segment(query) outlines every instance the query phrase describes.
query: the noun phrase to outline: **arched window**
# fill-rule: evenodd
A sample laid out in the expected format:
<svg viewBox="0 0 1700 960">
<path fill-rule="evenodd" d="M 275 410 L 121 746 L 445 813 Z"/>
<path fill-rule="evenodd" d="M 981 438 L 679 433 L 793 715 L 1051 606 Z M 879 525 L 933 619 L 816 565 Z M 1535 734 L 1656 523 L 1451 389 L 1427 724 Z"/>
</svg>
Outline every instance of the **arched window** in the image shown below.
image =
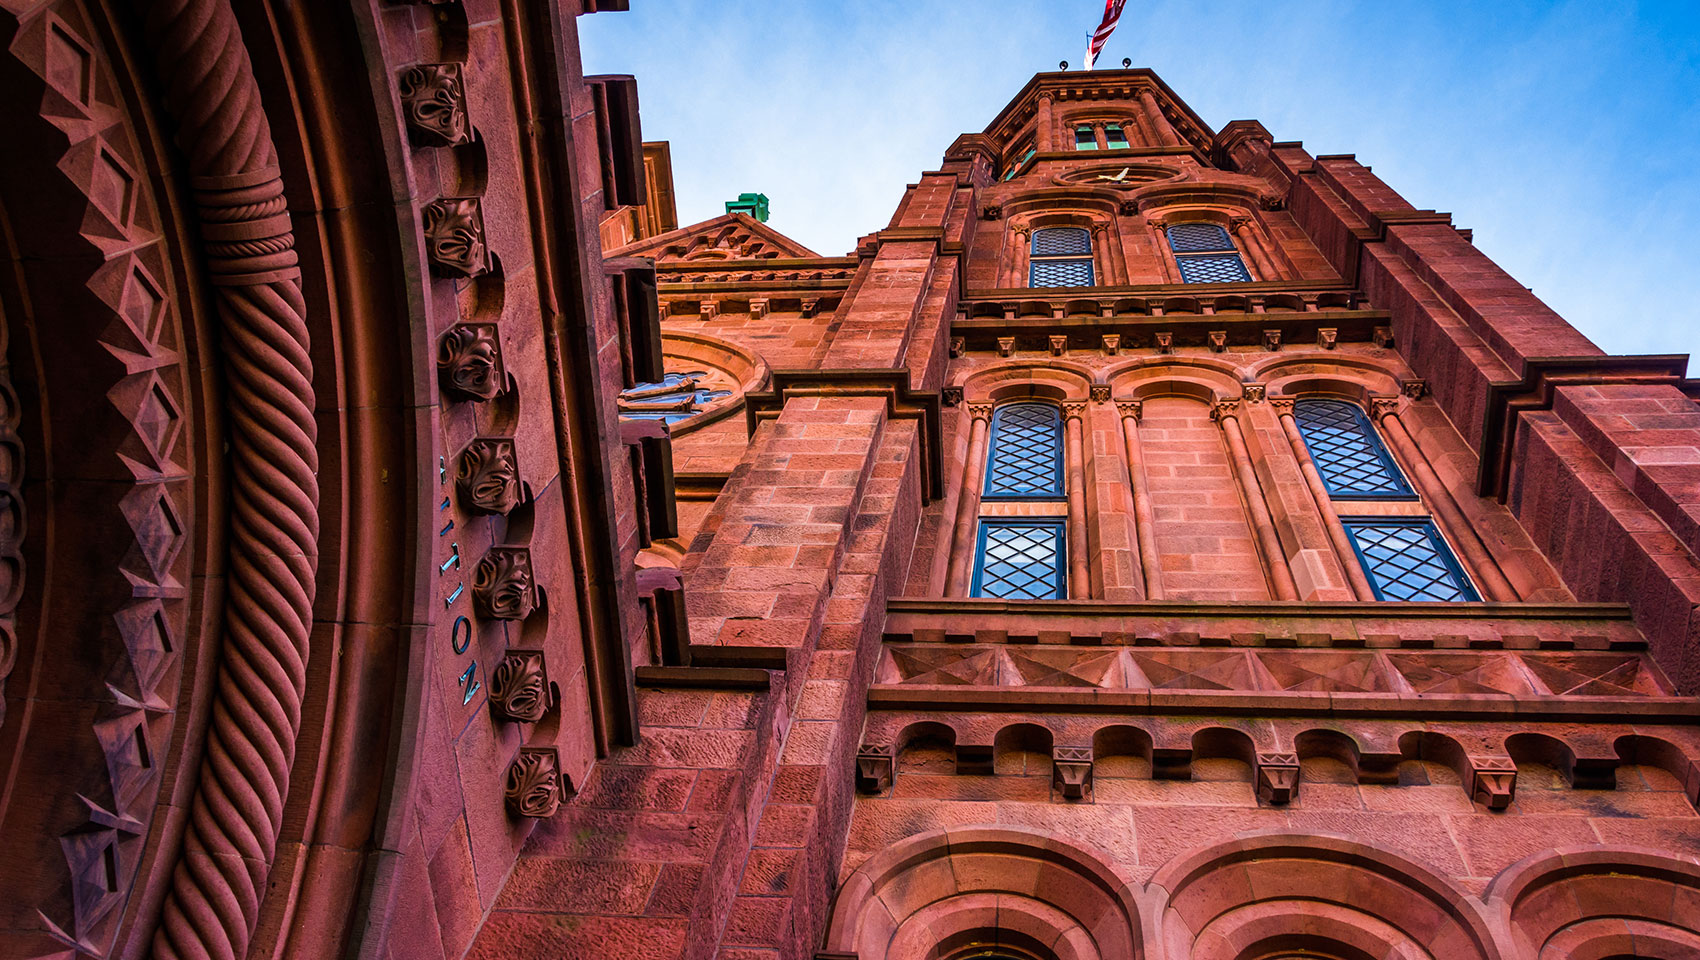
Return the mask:
<svg viewBox="0 0 1700 960">
<path fill-rule="evenodd" d="M 711 375 L 706 371 L 699 370 L 680 373 L 668 373 L 659 382 L 639 384 L 620 393 L 618 400 L 620 416 L 629 419 L 657 419 L 673 423 L 689 418 L 707 407 L 712 401 L 731 395 L 731 391 L 706 387 Z"/>
<path fill-rule="evenodd" d="M 1211 283 L 1248 281 L 1252 280 L 1232 240 L 1224 228 L 1214 223 L 1196 222 L 1172 225 L 1167 230 L 1167 237 L 1184 283 Z"/>
<path fill-rule="evenodd" d="M 1341 522 L 1377 599 L 1395 601 L 1476 601 L 1479 597 L 1430 517 L 1419 514 L 1390 516 L 1340 516 Z M 1331 501 L 1418 500 L 1363 410 L 1347 401 L 1314 398 L 1296 400 L 1292 413 L 1307 451 Z"/>
<path fill-rule="evenodd" d="M 1050 227 L 1034 230 L 1032 235 L 1030 257 L 1030 287 L 1078 287 L 1094 285 L 1091 239 L 1089 231 L 1080 227 Z"/>
<path fill-rule="evenodd" d="M 994 514 L 980 517 L 972 595 L 1008 599 L 1058 599 L 1066 597 L 1067 543 L 1063 516 L 1012 516 L 1000 510 L 1000 502 L 1017 501 L 1065 505 L 1063 427 L 1059 408 L 1046 403 L 1024 402 L 1003 405 L 993 413 L 982 500 Z"/>
<path fill-rule="evenodd" d="M 1012 179 L 1021 173 L 1029 162 L 1036 154 L 1036 147 L 1030 143 L 1020 154 L 1018 159 L 1011 161 L 1002 179 L 1006 181 Z"/>
<path fill-rule="evenodd" d="M 1353 403 L 1324 399 L 1303 399 L 1294 403 L 1294 418 L 1312 460 L 1331 497 L 1353 499 L 1416 498 L 1363 411 Z"/>
<path fill-rule="evenodd" d="M 1112 150 L 1123 149 L 1128 149 L 1130 145 L 1121 123 L 1109 123 L 1104 126 L 1104 130 L 1107 147 Z"/>
<path fill-rule="evenodd" d="M 1098 146 L 1092 125 L 1080 125 L 1075 128 L 1075 149 L 1079 151 L 1096 150 Z"/>
</svg>

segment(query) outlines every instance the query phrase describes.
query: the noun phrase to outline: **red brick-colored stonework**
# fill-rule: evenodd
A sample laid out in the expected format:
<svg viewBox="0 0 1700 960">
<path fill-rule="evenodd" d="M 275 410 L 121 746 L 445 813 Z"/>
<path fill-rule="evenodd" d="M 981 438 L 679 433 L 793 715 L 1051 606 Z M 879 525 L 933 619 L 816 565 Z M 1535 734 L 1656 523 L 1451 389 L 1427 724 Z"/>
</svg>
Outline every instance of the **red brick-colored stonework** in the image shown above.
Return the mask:
<svg viewBox="0 0 1700 960">
<path fill-rule="evenodd" d="M 0 784 L 0 956 L 742 960 L 1272 960 L 1283 957 L 1499 960 L 1700 957 L 1700 418 L 1682 357 L 1608 357 L 1475 249 L 1445 214 L 1415 209 L 1352 156 L 1315 156 L 1246 120 L 1213 131 L 1150 70 L 1039 74 L 895 198 L 891 219 L 842 256 L 821 256 L 744 213 L 678 226 L 667 143 L 644 142 L 634 78 L 582 75 L 576 18 L 617 15 L 625 0 L 357 2 L 254 7 L 221 0 L 162 0 L 137 13 L 57 0 L 0 9 L 0 258 Z M 1334 491 L 1298 416 L 1316 398 L 1355 407 L 1408 487 L 1387 498 Z M 1348 524 L 1424 524 L 1452 558 L 1463 601 L 1402 602 Z M 1058 485 L 1008 498 L 985 484 L 1002 407 L 1051 407 Z M 978 551 L 982 531 L 1009 521 L 1054 527 L 1056 588 L 1039 597 L 1001 594 Z M 1083 230 L 1088 286 L 1035 286 L 1036 236 Z M 1201 255 L 1237 257 L 1211 282 L 1185 282 Z M 1181 234 L 1233 249 L 1172 250 Z"/>
</svg>

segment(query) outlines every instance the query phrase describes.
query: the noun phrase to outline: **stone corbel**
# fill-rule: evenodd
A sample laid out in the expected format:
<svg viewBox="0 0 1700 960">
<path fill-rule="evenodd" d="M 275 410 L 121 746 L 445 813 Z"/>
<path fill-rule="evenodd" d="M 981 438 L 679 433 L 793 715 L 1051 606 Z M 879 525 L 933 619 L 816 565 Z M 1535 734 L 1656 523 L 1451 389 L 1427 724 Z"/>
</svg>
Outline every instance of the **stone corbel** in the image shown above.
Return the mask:
<svg viewBox="0 0 1700 960">
<path fill-rule="evenodd" d="M 1158 354 L 1166 355 L 1173 353 L 1173 340 L 1174 334 L 1170 331 L 1154 332 L 1154 345 Z"/>
<path fill-rule="evenodd" d="M 1278 329 L 1267 329 L 1263 331 L 1263 344 L 1265 351 L 1274 352 L 1281 350 L 1282 332 Z"/>
<path fill-rule="evenodd" d="M 1048 337 L 1050 352 L 1052 356 L 1066 356 L 1068 349 L 1068 339 L 1067 335 L 1061 334 L 1055 334 Z"/>
<path fill-rule="evenodd" d="M 894 781 L 895 771 L 894 759 L 890 747 L 865 744 L 857 751 L 855 777 L 857 791 L 867 794 L 881 794 L 890 789 Z"/>
<path fill-rule="evenodd" d="M 480 438 L 471 442 L 457 457 L 455 481 L 460 500 L 469 511 L 483 514 L 506 515 L 521 501 L 521 495 L 514 442 L 506 438 Z"/>
<path fill-rule="evenodd" d="M 1207 339 L 1208 345 L 1212 352 L 1219 353 L 1225 352 L 1227 331 L 1223 330 L 1217 331 L 1207 331 Z"/>
<path fill-rule="evenodd" d="M 1102 348 L 1106 356 L 1114 356 L 1118 355 L 1121 341 L 1121 335 L 1117 334 L 1102 334 Z"/>
<path fill-rule="evenodd" d="M 1002 209 L 1001 205 L 995 204 L 991 204 L 982 208 L 980 213 L 981 219 L 988 221 L 995 221 L 1001 219 L 1002 215 Z"/>
<path fill-rule="evenodd" d="M 997 337 L 998 351 L 1000 357 L 1007 358 L 1013 356 L 1015 341 L 1015 337 L 1011 336 Z"/>
<path fill-rule="evenodd" d="M 1266 385 L 1261 383 L 1245 383 L 1242 386 L 1244 400 L 1249 403 L 1260 403 L 1265 399 L 1266 391 Z"/>
<path fill-rule="evenodd" d="M 961 336 L 952 336 L 949 341 L 949 356 L 954 359 L 964 357 L 966 350 L 966 338 Z"/>
<path fill-rule="evenodd" d="M 961 404 L 964 396 L 963 387 L 959 385 L 943 387 L 941 391 L 941 401 L 945 407 L 955 407 Z"/>
<path fill-rule="evenodd" d="M 1091 793 L 1094 767 L 1092 749 L 1088 747 L 1054 747 L 1053 752 L 1053 787 L 1065 800 L 1083 800 Z"/>
<path fill-rule="evenodd" d="M 1259 800 L 1275 805 L 1285 805 L 1296 798 L 1300 781 L 1300 767 L 1297 754 L 1292 752 L 1265 752 L 1259 751 L 1256 756 L 1256 790 Z"/>
<path fill-rule="evenodd" d="M 1111 393 L 1109 384 L 1092 384 L 1089 389 L 1090 399 L 1096 403 L 1100 403 L 1109 402 Z"/>
<path fill-rule="evenodd" d="M 1474 801 L 1484 804 L 1491 810 L 1505 810 L 1514 798 L 1517 769 L 1513 760 L 1509 757 L 1471 756 L 1469 762 L 1471 773 L 1471 794 Z"/>
<path fill-rule="evenodd" d="M 752 298 L 749 302 L 749 313 L 752 319 L 762 319 L 770 312 L 771 306 L 771 302 L 770 298 Z"/>
<path fill-rule="evenodd" d="M 804 298 L 801 302 L 801 315 L 805 318 L 810 318 L 814 317 L 819 305 L 819 298 Z"/>
<path fill-rule="evenodd" d="M 460 63 L 431 63 L 415 65 L 402 71 L 398 83 L 403 110 L 411 135 L 416 142 L 430 146 L 456 146 L 471 142 L 472 136 L 467 114 Z"/>
<path fill-rule="evenodd" d="M 720 311 L 720 306 L 718 302 L 712 299 L 705 299 L 700 302 L 699 307 L 699 315 L 701 320 L 711 320 L 718 316 Z"/>
<path fill-rule="evenodd" d="M 496 325 L 485 323 L 462 323 L 451 327 L 440 339 L 437 358 L 439 385 L 444 393 L 458 400 L 487 401 L 499 396 L 504 385 L 499 338 Z"/>
<path fill-rule="evenodd" d="M 1336 348 L 1338 337 L 1338 328 L 1318 328 L 1317 346 L 1325 350 L 1332 350 Z"/>
<path fill-rule="evenodd" d="M 552 748 L 521 747 L 517 757 L 509 766 L 504 787 L 504 799 L 509 810 L 515 816 L 531 819 L 545 819 L 553 816 L 560 807 L 564 792 L 557 752 Z"/>
<path fill-rule="evenodd" d="M 1426 394 L 1426 381 L 1417 378 L 1403 379 L 1399 382 L 1402 395 L 1414 401 L 1421 400 Z"/>
<path fill-rule="evenodd" d="M 1392 347 L 1394 343 L 1393 335 L 1390 326 L 1374 326 L 1372 334 L 1372 341 L 1375 347 L 1383 349 L 1387 349 Z"/>
<path fill-rule="evenodd" d="M 1118 210 L 1119 216 L 1130 217 L 1138 215 L 1139 211 L 1139 206 L 1137 201 L 1132 199 L 1124 199 L 1119 202 Z"/>
<path fill-rule="evenodd" d="M 475 609 L 484 618 L 517 621 L 524 620 L 536 608 L 536 589 L 533 581 L 531 560 L 528 549 L 521 547 L 493 547 L 480 561 L 474 571 L 473 594 Z"/>
</svg>

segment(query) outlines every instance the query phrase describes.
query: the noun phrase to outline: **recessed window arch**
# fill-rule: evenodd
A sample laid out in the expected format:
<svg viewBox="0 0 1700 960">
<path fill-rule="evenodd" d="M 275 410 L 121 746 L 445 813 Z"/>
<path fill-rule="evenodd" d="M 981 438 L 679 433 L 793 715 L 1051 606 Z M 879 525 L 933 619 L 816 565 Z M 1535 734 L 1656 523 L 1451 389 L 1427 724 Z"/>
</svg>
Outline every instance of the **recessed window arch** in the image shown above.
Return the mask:
<svg viewBox="0 0 1700 960">
<path fill-rule="evenodd" d="M 1029 287 L 1085 287 L 1094 285 L 1094 273 L 1091 234 L 1087 228 L 1076 226 L 1057 226 L 1033 229 L 1030 248 Z"/>
<path fill-rule="evenodd" d="M 1038 499 L 1059 498 L 1064 495 L 1062 418 L 1059 408 L 1053 404 L 1037 402 L 1006 403 L 994 410 L 983 497 L 987 499 Z"/>
<path fill-rule="evenodd" d="M 1168 241 L 1184 283 L 1246 282 L 1253 279 L 1246 267 L 1236 246 L 1225 228 L 1218 224 L 1204 221 L 1171 224 L 1166 231 Z"/>
<path fill-rule="evenodd" d="M 1355 499 L 1416 499 L 1415 494 L 1362 409 L 1355 404 L 1342 400 L 1304 397 L 1294 402 L 1294 419 L 1309 454 L 1331 497 Z"/>
</svg>

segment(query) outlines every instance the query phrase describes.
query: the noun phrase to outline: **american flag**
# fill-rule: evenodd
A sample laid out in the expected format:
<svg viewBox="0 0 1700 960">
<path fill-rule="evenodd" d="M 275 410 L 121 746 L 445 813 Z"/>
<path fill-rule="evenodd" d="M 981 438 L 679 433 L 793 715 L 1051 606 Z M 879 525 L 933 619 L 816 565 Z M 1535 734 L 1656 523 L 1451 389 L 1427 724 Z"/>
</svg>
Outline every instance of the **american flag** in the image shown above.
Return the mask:
<svg viewBox="0 0 1700 960">
<path fill-rule="evenodd" d="M 1091 35 L 1085 60 L 1085 70 L 1091 70 L 1094 62 L 1119 20 L 1127 0 L 1105 0 L 1105 11 L 1100 23 Z"/>
</svg>

